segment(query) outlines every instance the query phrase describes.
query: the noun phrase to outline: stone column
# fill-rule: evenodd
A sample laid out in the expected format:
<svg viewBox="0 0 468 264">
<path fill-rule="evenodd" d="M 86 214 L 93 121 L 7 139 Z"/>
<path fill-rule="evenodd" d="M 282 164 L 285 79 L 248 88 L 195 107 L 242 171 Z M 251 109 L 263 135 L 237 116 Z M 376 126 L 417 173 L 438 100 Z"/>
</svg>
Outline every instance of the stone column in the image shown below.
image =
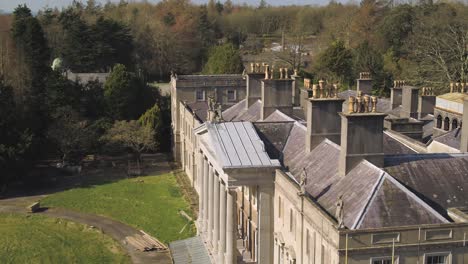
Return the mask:
<svg viewBox="0 0 468 264">
<path fill-rule="evenodd" d="M 220 194 L 219 195 L 220 189 L 220 187 L 219 176 L 215 174 L 214 181 L 214 196 L 213 201 L 214 199 L 214 215 L 213 213 L 214 221 L 214 228 L 212 242 L 213 240 L 213 253 L 217 253 L 218 248 L 219 234 L 219 221 L 220 217 L 219 216 L 220 198 L 219 200 Z"/>
<path fill-rule="evenodd" d="M 273 184 L 263 184 L 258 187 L 259 196 L 258 207 L 258 246 L 257 250 L 258 254 L 258 259 L 261 260 L 261 263 L 273 263 L 273 252 L 274 232 L 273 225 L 274 227 L 273 202 L 274 188 Z"/>
<path fill-rule="evenodd" d="M 204 156 L 202 152 L 200 152 L 199 155 L 198 166 L 197 164 L 198 170 L 198 178 L 197 176 L 199 184 L 198 188 L 199 202 L 198 225 L 198 229 L 197 232 L 199 235 L 202 231 L 203 223 L 203 209 L 204 211 L 203 204 L 203 195 L 204 175 L 204 171 L 203 173 L 204 167 Z"/>
<path fill-rule="evenodd" d="M 227 199 L 226 230 L 226 264 L 233 264 L 237 263 L 236 247 L 237 237 L 236 231 L 237 227 L 236 216 L 237 212 L 236 203 L 236 188 L 229 188 L 227 194 Z"/>
<path fill-rule="evenodd" d="M 203 207 L 204 209 L 203 214 L 204 218 L 203 225 L 203 231 L 205 234 L 208 230 L 208 197 L 209 169 L 209 165 L 207 160 L 205 158 L 204 161 L 204 176 L 203 195 L 204 203 Z"/>
<path fill-rule="evenodd" d="M 212 236 L 214 221 L 213 212 L 214 212 L 213 208 L 214 204 L 214 171 L 212 166 L 210 164 L 209 169 L 209 179 L 208 196 L 209 194 L 208 201 L 208 234 L 207 239 L 210 243 L 211 248 L 213 244 L 212 238 Z"/>
<path fill-rule="evenodd" d="M 219 206 L 220 210 L 219 217 L 219 237 L 218 256 L 217 263 L 221 264 L 225 263 L 226 240 L 226 196 L 227 194 L 225 185 L 220 180 L 219 185 Z"/>
</svg>

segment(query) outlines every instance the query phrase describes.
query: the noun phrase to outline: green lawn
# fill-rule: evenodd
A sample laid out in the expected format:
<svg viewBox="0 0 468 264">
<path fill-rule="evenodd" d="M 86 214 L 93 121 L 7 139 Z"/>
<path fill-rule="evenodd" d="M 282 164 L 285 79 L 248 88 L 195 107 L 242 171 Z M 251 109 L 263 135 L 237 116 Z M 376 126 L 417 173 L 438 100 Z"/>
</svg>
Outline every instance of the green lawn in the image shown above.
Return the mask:
<svg viewBox="0 0 468 264">
<path fill-rule="evenodd" d="M 192 216 L 189 205 L 182 196 L 175 177 L 172 173 L 127 179 L 101 185 L 93 185 L 83 188 L 77 188 L 54 194 L 47 197 L 41 201 L 41 206 L 66 208 L 84 212 L 107 216 L 148 232 L 160 240 L 166 243 L 176 240 L 193 236 L 195 229 L 193 223 L 187 225 L 188 221 L 179 214 L 179 210 L 183 210 Z M 185 225 L 185 230 L 181 231 Z"/>
<path fill-rule="evenodd" d="M 0 213 L 0 263 L 100 263 L 130 263 L 130 258 L 125 254 L 123 249 L 112 239 L 96 230 L 83 225 L 61 219 L 51 218 L 35 215 L 21 215 Z"/>
</svg>

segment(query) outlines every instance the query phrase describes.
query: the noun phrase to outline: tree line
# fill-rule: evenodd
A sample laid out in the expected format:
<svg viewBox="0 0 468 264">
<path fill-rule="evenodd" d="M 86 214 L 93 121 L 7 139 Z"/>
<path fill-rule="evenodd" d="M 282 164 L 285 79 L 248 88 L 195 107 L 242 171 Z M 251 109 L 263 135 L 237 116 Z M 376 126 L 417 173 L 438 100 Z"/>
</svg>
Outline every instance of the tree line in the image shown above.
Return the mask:
<svg viewBox="0 0 468 264">
<path fill-rule="evenodd" d="M 64 160 L 90 153 L 115 149 L 107 144 L 104 149 L 102 140 L 118 142 L 127 147 L 133 145 L 120 138 L 109 135 L 108 131 L 132 131 L 121 126 L 127 121 L 127 127 L 150 125 L 155 132 L 141 131 L 142 139 L 155 138 L 154 142 L 145 141 L 154 148 L 159 143 L 161 149 L 167 149 L 168 136 L 170 131 L 169 100 L 147 85 L 148 82 L 163 80 L 168 81 L 171 70 L 181 74 L 206 73 L 240 73 L 247 58 L 268 54 L 280 66 L 298 70 L 301 75 L 316 80 L 323 78 L 340 83 L 343 88 L 353 87 L 355 77 L 362 71 L 370 72 L 375 80 L 375 94 L 387 94 L 394 80 L 403 79 L 415 85 L 432 86 L 441 92 L 448 87 L 448 82 L 468 82 L 468 7 L 462 3 L 422 1 L 417 3 L 395 5 L 393 1 L 363 0 L 358 4 L 343 4 L 332 1 L 327 6 L 271 6 L 265 1 L 260 1 L 258 5 L 234 4 L 229 0 L 223 2 L 211 0 L 205 5 L 198 5 L 186 0 L 165 0 L 155 4 L 144 2 L 126 2 L 99 4 L 93 0 L 82 3 L 76 1 L 66 8 L 40 10 L 34 17 L 26 6 L 20 6 L 11 14 L 0 15 L 0 170 L 9 172 L 1 175 L 12 175 L 35 160 L 53 155 L 60 155 Z M 105 84 L 94 82 L 83 84 L 67 80 L 61 72 L 50 68 L 55 58 L 61 58 L 62 69 L 74 72 L 111 72 Z M 280 51 L 270 52 L 275 41 L 283 45 Z"/>
</svg>

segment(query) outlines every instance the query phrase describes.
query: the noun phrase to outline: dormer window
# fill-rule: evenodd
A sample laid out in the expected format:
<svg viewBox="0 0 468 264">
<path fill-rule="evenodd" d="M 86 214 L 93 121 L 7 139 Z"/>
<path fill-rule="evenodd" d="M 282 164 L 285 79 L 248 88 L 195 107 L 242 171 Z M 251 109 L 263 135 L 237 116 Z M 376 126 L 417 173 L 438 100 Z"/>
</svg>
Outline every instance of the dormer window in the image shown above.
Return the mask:
<svg viewBox="0 0 468 264">
<path fill-rule="evenodd" d="M 234 90 L 229 90 L 228 89 L 227 94 L 228 101 L 235 101 L 236 99 L 236 91 Z"/>
<path fill-rule="evenodd" d="M 197 90 L 196 93 L 196 100 L 199 101 L 205 101 L 205 91 L 203 90 Z"/>
</svg>

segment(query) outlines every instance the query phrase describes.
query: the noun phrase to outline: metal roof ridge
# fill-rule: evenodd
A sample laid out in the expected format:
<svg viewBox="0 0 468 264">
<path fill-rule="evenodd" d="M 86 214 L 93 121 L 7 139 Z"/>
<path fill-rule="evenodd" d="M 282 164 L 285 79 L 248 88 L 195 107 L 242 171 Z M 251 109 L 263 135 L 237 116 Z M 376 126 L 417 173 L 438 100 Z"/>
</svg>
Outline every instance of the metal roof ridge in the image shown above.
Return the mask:
<svg viewBox="0 0 468 264">
<path fill-rule="evenodd" d="M 367 213 L 370 206 L 375 200 L 377 192 L 378 192 L 383 184 L 384 180 L 385 171 L 383 171 L 379 177 L 379 178 L 376 184 L 374 185 L 371 193 L 367 200 L 367 203 L 365 204 L 360 212 L 357 217 L 355 222 L 352 227 L 352 229 L 359 229 Z M 370 161 L 369 164 L 371 164 Z"/>
</svg>

